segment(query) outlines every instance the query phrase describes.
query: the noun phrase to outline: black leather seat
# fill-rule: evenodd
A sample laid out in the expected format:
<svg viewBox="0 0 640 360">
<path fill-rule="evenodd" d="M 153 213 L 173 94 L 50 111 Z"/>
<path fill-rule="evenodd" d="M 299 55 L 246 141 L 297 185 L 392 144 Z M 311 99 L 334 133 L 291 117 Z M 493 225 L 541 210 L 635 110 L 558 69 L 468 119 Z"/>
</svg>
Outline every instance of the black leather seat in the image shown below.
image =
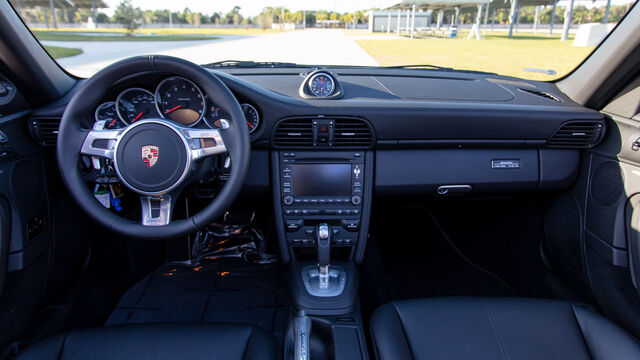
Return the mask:
<svg viewBox="0 0 640 360">
<path fill-rule="evenodd" d="M 57 359 L 66 360 L 78 359 L 87 360 L 134 360 L 138 359 L 169 360 L 195 360 L 204 359 L 213 360 L 258 359 L 279 359 L 279 348 L 272 334 L 254 326 L 237 324 L 179 324 L 148 324 L 117 326 L 111 326 L 71 332 L 47 339 L 25 350 L 17 359 L 22 360 L 28 359 L 49 360 Z"/>
<path fill-rule="evenodd" d="M 589 308 L 560 301 L 536 299 L 501 298 L 435 298 L 393 302 L 380 307 L 373 315 L 370 325 L 374 348 L 378 359 L 501 359 L 505 360 L 528 359 L 614 359 L 618 360 L 640 359 L 640 343 L 619 327 Z"/>
</svg>

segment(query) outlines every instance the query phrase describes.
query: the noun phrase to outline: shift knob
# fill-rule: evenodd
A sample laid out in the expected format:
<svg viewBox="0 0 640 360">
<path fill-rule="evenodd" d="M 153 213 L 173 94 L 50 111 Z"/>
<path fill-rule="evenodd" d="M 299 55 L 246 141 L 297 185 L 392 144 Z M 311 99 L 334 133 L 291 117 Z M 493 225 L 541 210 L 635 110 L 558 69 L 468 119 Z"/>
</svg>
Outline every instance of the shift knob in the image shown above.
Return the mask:
<svg viewBox="0 0 640 360">
<path fill-rule="evenodd" d="M 330 228 L 328 224 L 324 223 L 321 223 L 316 226 L 315 233 L 316 240 L 317 244 L 317 254 L 318 266 L 328 266 L 330 263 L 330 255 L 331 241 Z"/>
</svg>

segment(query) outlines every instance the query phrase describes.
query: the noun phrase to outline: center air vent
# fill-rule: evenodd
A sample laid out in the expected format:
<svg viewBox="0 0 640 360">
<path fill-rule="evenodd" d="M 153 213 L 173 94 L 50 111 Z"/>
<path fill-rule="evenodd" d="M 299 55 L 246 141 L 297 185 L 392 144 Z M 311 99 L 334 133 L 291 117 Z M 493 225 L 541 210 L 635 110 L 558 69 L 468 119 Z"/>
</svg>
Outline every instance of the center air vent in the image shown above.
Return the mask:
<svg viewBox="0 0 640 360">
<path fill-rule="evenodd" d="M 547 145 L 550 147 L 577 148 L 590 148 L 598 144 L 604 134 L 604 124 L 598 121 L 571 121 L 562 125 L 557 129 L 549 140 Z"/>
<path fill-rule="evenodd" d="M 367 123 L 361 120 L 355 119 L 335 119 L 335 126 L 333 142 L 334 146 L 339 147 L 371 147 L 373 138 L 371 129 Z"/>
<path fill-rule="evenodd" d="M 273 138 L 273 143 L 275 146 L 288 147 L 309 147 L 313 146 L 313 140 L 312 119 L 288 119 L 280 122 L 276 127 Z"/>
<path fill-rule="evenodd" d="M 553 95 L 549 93 L 542 91 L 531 89 L 519 88 L 520 91 L 524 92 L 540 97 L 558 102 L 560 101 L 560 99 Z"/>
<path fill-rule="evenodd" d="M 38 143 L 44 146 L 55 146 L 57 142 L 57 137 L 60 124 L 60 118 L 52 117 L 38 117 L 36 118 L 31 118 L 30 125 L 31 133 L 35 139 Z"/>
<path fill-rule="evenodd" d="M 335 117 L 331 118 L 292 118 L 281 121 L 276 127 L 274 132 L 272 144 L 277 147 L 287 147 L 291 148 L 310 147 L 314 147 L 325 148 L 368 148 L 372 146 L 374 142 L 374 134 L 370 125 L 365 121 L 361 119 L 346 117 Z M 327 132 L 323 135 L 320 129 L 323 125 L 328 127 Z M 314 123 L 318 124 L 314 129 Z M 324 141 L 320 138 L 324 135 Z"/>
</svg>

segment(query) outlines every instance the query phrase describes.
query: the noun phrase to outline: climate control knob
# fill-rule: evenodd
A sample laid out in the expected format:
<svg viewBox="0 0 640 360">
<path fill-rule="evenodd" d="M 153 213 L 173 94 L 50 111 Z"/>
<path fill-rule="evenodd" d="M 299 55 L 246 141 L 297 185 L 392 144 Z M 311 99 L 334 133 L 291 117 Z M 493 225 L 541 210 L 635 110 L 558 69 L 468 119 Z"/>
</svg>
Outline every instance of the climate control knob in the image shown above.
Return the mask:
<svg viewBox="0 0 640 360">
<path fill-rule="evenodd" d="M 360 195 L 353 195 L 351 199 L 352 204 L 355 205 L 360 205 L 362 200 Z"/>
<path fill-rule="evenodd" d="M 293 196 L 290 195 L 286 195 L 283 199 L 283 203 L 288 206 L 293 204 L 294 200 Z"/>
</svg>

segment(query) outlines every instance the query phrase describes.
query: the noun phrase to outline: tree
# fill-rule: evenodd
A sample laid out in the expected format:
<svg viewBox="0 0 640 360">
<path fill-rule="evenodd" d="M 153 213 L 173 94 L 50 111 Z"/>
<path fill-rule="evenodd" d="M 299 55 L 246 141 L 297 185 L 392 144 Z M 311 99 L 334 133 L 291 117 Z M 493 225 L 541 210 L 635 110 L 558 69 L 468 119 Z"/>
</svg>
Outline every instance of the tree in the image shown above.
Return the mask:
<svg viewBox="0 0 640 360">
<path fill-rule="evenodd" d="M 122 25 L 127 31 L 127 35 L 132 35 L 135 30 L 140 26 L 142 16 L 142 12 L 139 7 L 134 8 L 130 0 L 123 0 L 118 6 L 114 12 L 114 16 L 113 17 L 116 22 Z"/>
</svg>

